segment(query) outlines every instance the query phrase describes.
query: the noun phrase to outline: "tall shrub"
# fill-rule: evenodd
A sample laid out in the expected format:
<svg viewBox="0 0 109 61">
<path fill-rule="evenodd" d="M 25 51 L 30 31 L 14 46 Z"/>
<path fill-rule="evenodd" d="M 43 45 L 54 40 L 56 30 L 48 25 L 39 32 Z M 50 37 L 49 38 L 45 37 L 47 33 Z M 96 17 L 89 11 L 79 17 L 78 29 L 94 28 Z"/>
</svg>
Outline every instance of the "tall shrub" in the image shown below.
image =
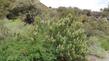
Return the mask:
<svg viewBox="0 0 109 61">
<path fill-rule="evenodd" d="M 66 18 L 62 18 L 62 19 L 55 23 L 54 22 L 52 26 L 50 26 L 49 35 L 50 33 L 49 38 L 51 38 L 51 41 L 53 41 L 53 48 L 57 49 L 55 51 L 57 59 L 57 61 L 83 61 L 85 60 L 85 56 L 87 52 L 86 35 L 85 37 L 84 30 L 82 28 L 82 23 L 78 21 L 81 19 L 78 19 L 78 18 L 71 15 L 67 16 Z"/>
</svg>

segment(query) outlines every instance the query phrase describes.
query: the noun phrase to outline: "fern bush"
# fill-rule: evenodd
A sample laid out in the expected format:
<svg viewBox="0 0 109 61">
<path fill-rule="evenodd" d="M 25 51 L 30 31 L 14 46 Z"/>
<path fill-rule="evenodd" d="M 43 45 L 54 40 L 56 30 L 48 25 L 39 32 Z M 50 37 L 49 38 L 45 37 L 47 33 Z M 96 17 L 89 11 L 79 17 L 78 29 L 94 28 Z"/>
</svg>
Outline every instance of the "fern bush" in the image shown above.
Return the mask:
<svg viewBox="0 0 109 61">
<path fill-rule="evenodd" d="M 3 61 L 85 61 L 85 56 L 87 52 L 87 48 L 86 39 L 84 32 L 84 30 L 82 28 L 82 23 L 78 21 L 79 19 L 71 15 L 69 16 L 61 19 L 57 21 L 54 21 L 48 20 L 44 22 L 41 21 L 40 18 L 36 18 L 35 24 L 30 26 L 32 27 L 31 28 L 27 25 L 24 26 L 25 29 L 21 30 L 24 31 L 28 31 L 27 34 L 18 32 L 17 33 L 13 33 L 11 37 L 7 36 L 2 42 L 0 40 L 0 60 Z M 28 29 L 29 28 L 31 29 Z"/>
<path fill-rule="evenodd" d="M 56 50 L 55 52 L 57 57 L 57 61 L 85 61 L 85 56 L 87 52 L 87 47 L 85 46 L 87 46 L 86 42 L 87 44 L 86 38 L 84 32 L 84 31 L 81 26 L 82 26 L 82 23 L 78 21 L 79 19 L 77 21 L 77 18 L 73 18 L 71 15 L 70 17 L 64 18 L 55 23 L 54 24 L 54 25 L 50 27 L 49 35 L 49 39 L 50 37 L 52 42 L 53 40 L 53 45 Z"/>
</svg>

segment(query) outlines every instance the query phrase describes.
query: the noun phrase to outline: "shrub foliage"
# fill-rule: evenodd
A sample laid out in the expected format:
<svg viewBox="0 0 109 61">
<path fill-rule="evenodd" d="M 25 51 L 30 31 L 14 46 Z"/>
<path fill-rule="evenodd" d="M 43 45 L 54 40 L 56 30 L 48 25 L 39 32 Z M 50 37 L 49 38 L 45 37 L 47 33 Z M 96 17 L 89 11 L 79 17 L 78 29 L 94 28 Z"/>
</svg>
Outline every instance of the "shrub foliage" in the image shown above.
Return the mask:
<svg viewBox="0 0 109 61">
<path fill-rule="evenodd" d="M 35 25 L 27 25 L 23 27 L 26 29 L 20 29 L 25 32 L 23 32 L 11 33 L 11 37 L 9 36 L 8 36 L 0 41 L 0 60 L 3 61 L 83 61 L 85 60 L 85 56 L 87 52 L 86 35 L 85 37 L 84 30 L 82 28 L 82 23 L 75 20 L 78 20 L 79 19 L 75 17 L 75 18 L 71 15 L 68 16 L 68 17 L 60 19 L 61 20 L 56 21 L 52 21 L 48 20 L 44 22 L 43 22 L 38 18 L 36 18 L 36 22 Z M 28 33 L 25 33 L 26 32 Z"/>
</svg>

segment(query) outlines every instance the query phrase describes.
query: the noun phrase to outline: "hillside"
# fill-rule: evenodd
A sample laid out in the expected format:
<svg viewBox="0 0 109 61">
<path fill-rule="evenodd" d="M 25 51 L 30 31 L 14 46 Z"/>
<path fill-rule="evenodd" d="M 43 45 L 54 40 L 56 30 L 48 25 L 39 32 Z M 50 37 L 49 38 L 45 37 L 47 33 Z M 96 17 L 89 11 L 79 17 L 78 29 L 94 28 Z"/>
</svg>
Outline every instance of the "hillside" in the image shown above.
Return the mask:
<svg viewBox="0 0 109 61">
<path fill-rule="evenodd" d="M 0 25 L 0 61 L 86 61 L 90 60 L 93 61 L 97 60 L 99 61 L 101 60 L 108 61 L 109 41 L 109 18 L 108 12 L 109 14 L 109 7 L 102 9 L 100 12 L 88 10 L 89 9 L 83 9 L 83 10 L 76 7 L 62 7 L 56 8 L 48 7 L 43 4 L 38 0 L 7 0 L 9 1 L 4 0 L 0 0 Z"/>
</svg>

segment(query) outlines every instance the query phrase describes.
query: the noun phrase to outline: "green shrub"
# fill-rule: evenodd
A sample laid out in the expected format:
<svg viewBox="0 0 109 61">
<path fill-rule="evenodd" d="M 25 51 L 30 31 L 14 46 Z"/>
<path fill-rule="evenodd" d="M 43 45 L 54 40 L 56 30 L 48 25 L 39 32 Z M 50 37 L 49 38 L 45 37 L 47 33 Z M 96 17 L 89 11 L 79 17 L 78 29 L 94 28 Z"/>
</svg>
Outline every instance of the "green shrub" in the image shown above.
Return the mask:
<svg viewBox="0 0 109 61">
<path fill-rule="evenodd" d="M 50 29 L 49 34 L 51 35 L 49 35 L 52 40 L 53 40 L 54 44 L 53 46 L 55 46 L 57 56 L 58 60 L 59 61 L 65 60 L 66 61 L 84 61 L 86 53 L 87 53 L 87 50 L 85 36 L 84 31 L 81 27 L 82 23 L 81 25 L 81 22 L 78 22 L 79 19 L 76 21 L 77 18 L 73 18 L 71 15 L 69 19 L 69 17 L 65 18 L 64 18 L 60 20 L 56 23 L 52 24 L 54 25 L 50 27 Z"/>
<path fill-rule="evenodd" d="M 22 28 L 26 28 L 24 29 L 20 29 L 25 32 L 18 32 L 12 33 L 12 35 L 10 38 L 9 36 L 7 37 L 2 41 L 0 41 L 0 60 L 3 61 L 64 61 L 85 61 L 85 57 L 87 52 L 86 35 L 85 37 L 84 30 L 82 28 L 82 24 L 83 23 L 79 22 L 79 19 L 75 17 L 75 18 L 71 15 L 67 17 L 57 21 L 52 21 L 48 20 L 44 22 L 41 21 L 40 18 L 36 18 L 36 20 L 35 24 L 30 26 L 31 25 L 26 25 Z M 18 28 L 18 25 L 17 26 Z M 28 33 L 25 33 L 26 32 Z"/>
</svg>

